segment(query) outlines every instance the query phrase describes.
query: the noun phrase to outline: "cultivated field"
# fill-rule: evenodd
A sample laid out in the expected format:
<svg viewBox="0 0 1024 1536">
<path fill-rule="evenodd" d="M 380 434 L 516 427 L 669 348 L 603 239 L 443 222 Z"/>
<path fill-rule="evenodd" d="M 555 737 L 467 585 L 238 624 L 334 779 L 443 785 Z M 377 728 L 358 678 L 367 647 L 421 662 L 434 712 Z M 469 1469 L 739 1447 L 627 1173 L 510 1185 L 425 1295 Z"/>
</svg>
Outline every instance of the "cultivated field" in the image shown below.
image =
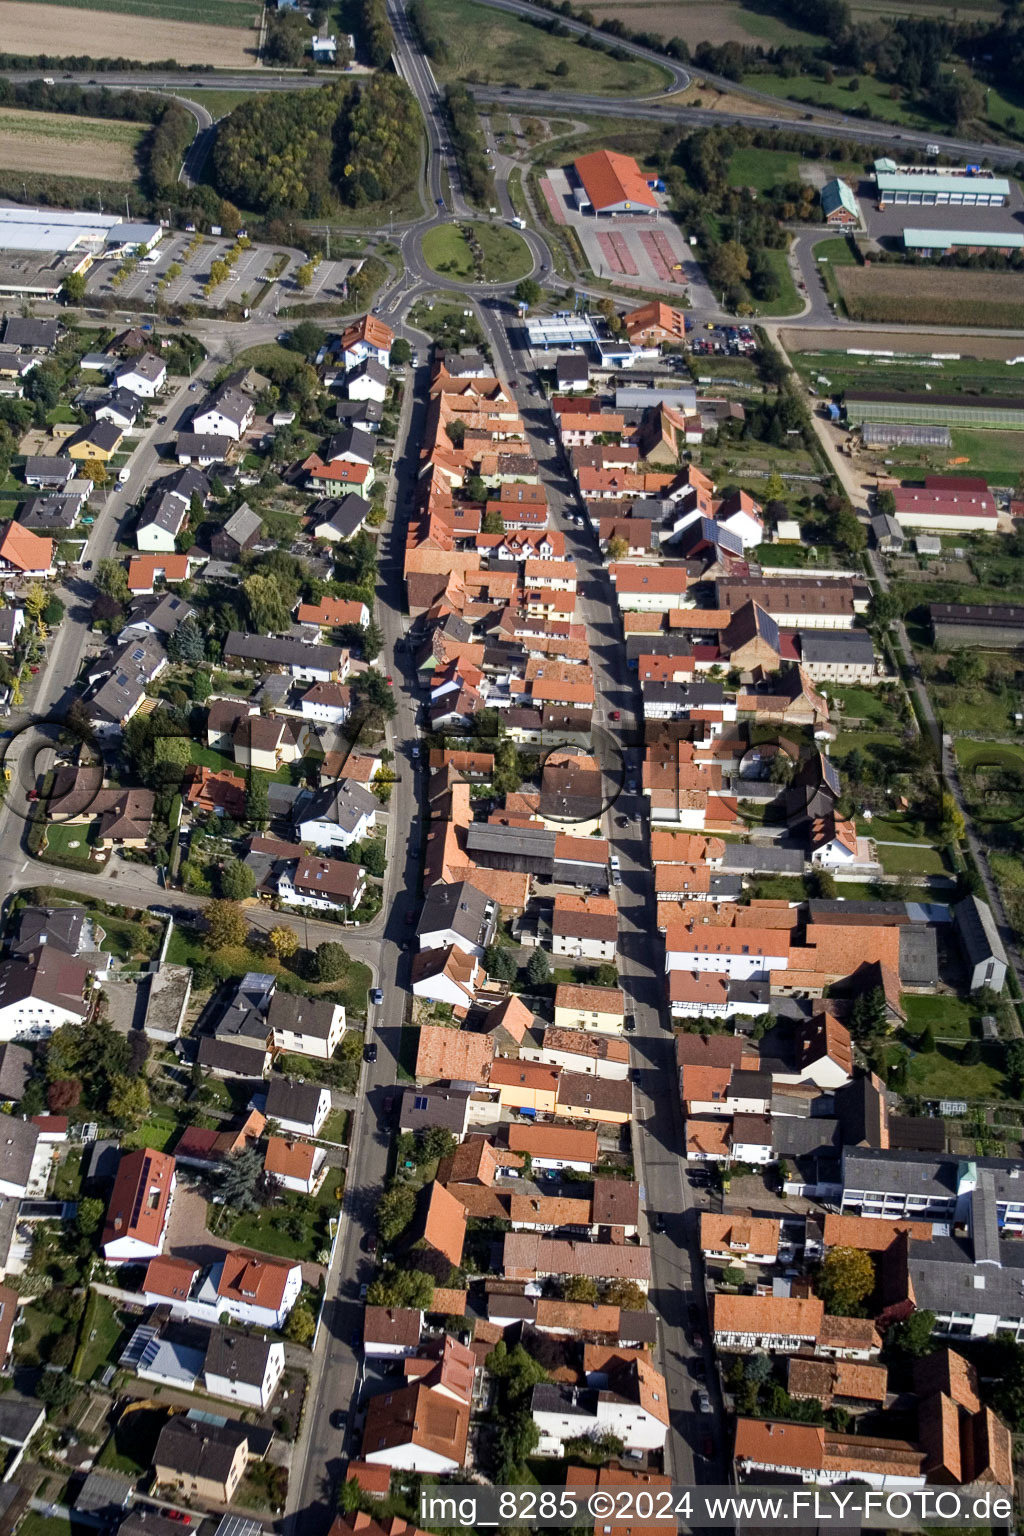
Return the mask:
<svg viewBox="0 0 1024 1536">
<path fill-rule="evenodd" d="M 90 0 L 63 0 L 56 4 L 37 4 L 32 0 L 0 0 L 0 44 L 6 52 L 20 54 L 80 55 L 96 58 L 129 58 L 142 62 L 157 62 L 174 58 L 188 67 L 200 62 L 228 69 L 254 65 L 258 34 L 256 22 L 260 9 L 246 0 L 205 0 L 200 10 L 202 22 L 186 19 L 197 11 L 191 0 L 103 0 L 94 6 Z"/>
<path fill-rule="evenodd" d="M 921 374 L 916 366 L 912 369 L 902 364 L 887 365 L 870 359 L 859 360 L 871 373 L 874 388 L 914 390 L 923 389 L 922 378 L 947 394 L 964 387 L 977 390 L 983 382 L 997 392 L 1003 392 L 998 379 L 1008 374 L 973 365 L 971 359 L 1006 362 L 1016 357 L 1022 349 L 1018 338 L 972 335 L 961 339 L 955 345 L 967 362 L 942 365 L 941 369 Z M 844 352 L 836 350 L 837 334 L 835 330 L 783 330 L 779 335 L 783 346 L 803 373 L 812 367 L 800 354 L 821 354 L 813 362 L 813 371 L 828 374 L 836 388 L 842 387 L 844 369 L 852 369 L 855 361 Z M 945 353 L 953 350 L 948 334 L 917 333 L 907 344 L 918 364 L 927 353 Z M 892 334 L 884 330 L 850 332 L 848 346 L 893 350 Z M 1005 392 L 1019 393 L 1012 380 Z M 866 381 L 858 376 L 856 383 L 868 387 Z M 919 377 L 906 377 L 915 372 Z"/>
<path fill-rule="evenodd" d="M 716 45 L 732 42 L 753 46 L 814 46 L 822 41 L 820 37 L 790 26 L 776 17 L 727 2 L 710 6 L 702 0 L 684 0 L 680 3 L 648 3 L 644 0 L 593 0 L 588 6 L 599 22 L 614 16 L 629 28 L 658 34 L 667 39 L 679 36 L 692 47 L 703 41 Z"/>
<path fill-rule="evenodd" d="M 0 108 L 0 167 L 21 172 L 50 173 L 59 165 L 61 175 L 91 179 L 132 182 L 136 176 L 135 150 L 147 130 L 144 124 Z"/>
<path fill-rule="evenodd" d="M 1017 329 L 1024 327 L 1024 274 L 983 272 L 958 269 L 874 266 L 870 268 L 837 267 L 834 274 L 851 320 L 884 323 L 929 324 Z"/>
</svg>

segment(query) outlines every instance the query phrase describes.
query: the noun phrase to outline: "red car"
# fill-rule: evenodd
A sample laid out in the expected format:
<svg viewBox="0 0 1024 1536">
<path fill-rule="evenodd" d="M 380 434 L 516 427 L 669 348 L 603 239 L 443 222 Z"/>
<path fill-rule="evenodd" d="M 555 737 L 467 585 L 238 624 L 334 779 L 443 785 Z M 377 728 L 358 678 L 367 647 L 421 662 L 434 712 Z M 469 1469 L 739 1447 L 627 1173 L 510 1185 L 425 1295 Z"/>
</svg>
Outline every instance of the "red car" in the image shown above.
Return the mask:
<svg viewBox="0 0 1024 1536">
<path fill-rule="evenodd" d="M 613 710 L 610 715 L 611 720 L 616 722 L 621 720 L 621 711 L 617 710 Z"/>
<path fill-rule="evenodd" d="M 387 686 L 393 686 L 393 678 L 390 674 L 386 678 Z"/>
<path fill-rule="evenodd" d="M 33 675 L 38 675 L 40 671 L 40 667 L 34 665 L 30 667 L 30 673 Z"/>
<path fill-rule="evenodd" d="M 191 1525 L 191 1515 L 182 1511 L 173 1509 L 165 1511 L 169 1518 L 185 1525 Z"/>
</svg>

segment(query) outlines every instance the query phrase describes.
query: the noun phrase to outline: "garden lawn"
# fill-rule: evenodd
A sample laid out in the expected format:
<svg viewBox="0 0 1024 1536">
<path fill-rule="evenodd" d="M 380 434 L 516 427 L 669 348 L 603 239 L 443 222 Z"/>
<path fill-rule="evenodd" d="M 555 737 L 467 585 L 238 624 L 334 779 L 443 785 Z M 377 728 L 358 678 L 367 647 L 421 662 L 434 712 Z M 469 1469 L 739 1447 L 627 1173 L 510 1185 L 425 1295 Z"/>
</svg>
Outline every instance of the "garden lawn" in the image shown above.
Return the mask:
<svg viewBox="0 0 1024 1536">
<path fill-rule="evenodd" d="M 961 1047 L 939 1043 L 934 1052 L 915 1055 L 909 1065 L 907 1083 L 909 1091 L 928 1098 L 951 1099 L 998 1099 L 1008 1096 L 1004 1067 L 1004 1046 L 994 1044 L 982 1047 L 982 1060 L 974 1065 L 967 1065 L 961 1059 Z"/>
<path fill-rule="evenodd" d="M 882 845 L 877 848 L 879 860 L 885 873 L 899 875 L 934 875 L 947 873 L 948 869 L 944 856 L 940 850 L 924 845 L 909 845 L 897 847 Z"/>
<path fill-rule="evenodd" d="M 848 686 L 829 683 L 826 687 L 830 703 L 834 701 L 841 706 L 839 721 L 847 717 L 866 721 L 875 727 L 890 728 L 900 723 L 898 711 L 889 700 L 881 698 L 877 690 L 853 685 Z"/>
<path fill-rule="evenodd" d="M 79 1348 L 73 1367 L 74 1375 L 89 1383 L 100 1368 L 109 1363 L 116 1363 L 129 1330 L 121 1321 L 110 1298 L 91 1290 L 82 1321 Z"/>
<path fill-rule="evenodd" d="M 202 743 L 189 740 L 189 760 L 191 764 L 198 766 L 204 766 L 215 772 L 230 770 L 236 773 L 238 777 L 244 778 L 244 774 L 237 770 L 233 757 L 227 755 Z"/>
<path fill-rule="evenodd" d="M 158 1110 L 150 1112 L 142 1126 L 137 1129 L 127 1132 L 122 1137 L 122 1146 L 134 1148 L 145 1147 L 156 1151 L 165 1152 L 178 1141 L 186 1125 L 169 1113 L 162 1113 Z"/>
<path fill-rule="evenodd" d="M 950 995 L 928 996 L 905 994 L 901 1000 L 906 1017 L 907 1033 L 920 1034 L 929 1024 L 936 1039 L 966 1040 L 971 1038 L 973 1022 L 979 1017 L 979 1009 L 971 1003 Z"/>
<path fill-rule="evenodd" d="M 803 307 L 802 300 L 796 289 L 786 250 L 767 248 L 762 253 L 774 271 L 779 289 L 778 297 L 770 300 L 763 300 L 751 296 L 751 301 L 758 315 L 767 316 L 786 316 L 798 313 Z"/>
<path fill-rule="evenodd" d="M 95 849 L 96 822 L 89 825 L 70 825 L 65 823 L 49 822 L 46 827 L 45 852 L 82 865 L 83 869 L 98 869 L 100 861 L 91 857 Z"/>
<path fill-rule="evenodd" d="M 54 1199 L 69 1200 L 76 1200 L 80 1193 L 82 1180 L 81 1167 L 83 1152 L 81 1146 L 71 1146 L 65 1149 L 65 1154 L 59 1163 L 54 1177 L 52 1193 Z"/>
<path fill-rule="evenodd" d="M 317 1251 L 330 1245 L 328 1218 L 341 1210 L 334 1193 L 338 1180 L 329 1174 L 320 1195 L 314 1198 L 293 1194 L 282 1195 L 271 1207 L 239 1216 L 231 1227 L 230 1238 L 233 1243 L 262 1252 L 303 1262 L 315 1262 Z"/>
<path fill-rule="evenodd" d="M 903 844 L 933 846 L 937 835 L 937 827 L 931 823 L 924 823 L 912 818 L 898 819 L 875 815 L 869 822 L 861 817 L 854 818 L 858 835 L 869 837 L 885 843 L 895 842 Z"/>
<path fill-rule="evenodd" d="M 749 187 L 759 192 L 767 192 L 777 185 L 798 180 L 800 159 L 795 152 L 750 147 L 736 149 L 730 158 L 728 166 L 728 183 L 730 187 L 739 188 Z"/>
<path fill-rule="evenodd" d="M 97 1463 L 100 1467 L 124 1472 L 131 1476 L 137 1477 L 149 1472 L 152 1467 L 158 1437 L 167 1420 L 167 1410 L 132 1406 L 130 1403 L 121 1416 L 112 1435 L 100 1453 Z"/>
</svg>

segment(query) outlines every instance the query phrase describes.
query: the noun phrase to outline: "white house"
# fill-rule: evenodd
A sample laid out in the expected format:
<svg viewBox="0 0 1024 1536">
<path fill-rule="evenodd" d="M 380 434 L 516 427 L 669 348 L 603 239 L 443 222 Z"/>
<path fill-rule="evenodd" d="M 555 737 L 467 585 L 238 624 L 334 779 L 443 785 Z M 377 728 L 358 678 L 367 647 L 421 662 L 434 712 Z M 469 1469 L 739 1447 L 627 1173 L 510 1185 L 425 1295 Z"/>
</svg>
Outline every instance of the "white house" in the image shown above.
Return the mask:
<svg viewBox="0 0 1024 1536">
<path fill-rule="evenodd" d="M 466 954 L 481 958 L 492 941 L 497 926 L 499 907 L 495 901 L 468 881 L 437 883 L 426 892 L 416 931 L 420 950 L 435 950 L 454 945 Z"/>
<path fill-rule="evenodd" d="M 717 510 L 716 519 L 721 526 L 741 539 L 744 550 L 754 548 L 762 542 L 764 532 L 760 506 L 745 492 L 739 489 L 723 499 Z"/>
<path fill-rule="evenodd" d="M 113 375 L 117 386 L 128 390 L 133 394 L 145 399 L 153 399 L 166 382 L 167 374 L 166 366 L 161 359 L 151 354 L 144 354 L 136 358 L 127 360 L 118 366 Z"/>
<path fill-rule="evenodd" d="M 372 400 L 381 404 L 386 400 L 388 385 L 388 371 L 386 366 L 373 359 L 367 359 L 350 373 L 345 380 L 346 394 L 349 400 Z"/>
<path fill-rule="evenodd" d="M 331 1093 L 326 1087 L 275 1075 L 270 1082 L 267 1093 L 265 1112 L 267 1119 L 275 1121 L 282 1131 L 296 1135 L 317 1137 L 331 1110 Z"/>
<path fill-rule="evenodd" d="M 558 893 L 555 898 L 552 925 L 552 951 L 554 955 L 602 961 L 614 961 L 616 956 L 618 923 L 616 902 L 610 897 L 580 897 Z"/>
<path fill-rule="evenodd" d="M 467 1010 L 474 1002 L 478 981 L 481 977 L 479 961 L 475 955 L 466 953 L 453 944 L 440 949 L 422 950 L 413 957 L 411 989 L 415 996 L 450 1005 L 457 1010 Z"/>
<path fill-rule="evenodd" d="M 274 1048 L 284 1053 L 312 1056 L 328 1061 L 342 1041 L 346 1027 L 346 1011 L 342 1005 L 275 989 L 267 1015 L 268 1024 L 273 1031 Z"/>
<path fill-rule="evenodd" d="M 209 1394 L 263 1410 L 269 1406 L 284 1371 L 285 1355 L 283 1342 L 218 1327 L 211 1335 L 207 1349 L 203 1375 L 205 1389 Z"/>
<path fill-rule="evenodd" d="M 628 1454 L 663 1449 L 668 1433 L 668 1393 L 663 1376 L 644 1361 L 612 1358 L 604 1369 L 588 1374 L 588 1387 L 581 1389 L 561 1384 L 545 1384 L 535 1387 L 531 1404 L 532 1417 L 540 1432 L 538 1454 L 562 1456 L 566 1442 L 581 1436 L 597 1440 L 608 1434 L 620 1440 Z"/>
<path fill-rule="evenodd" d="M 608 1034 L 591 1034 L 575 1029 L 560 1029 L 550 1025 L 544 1032 L 541 1046 L 523 1043 L 519 1052 L 520 1059 L 560 1067 L 571 1073 L 583 1073 L 591 1076 L 623 1080 L 627 1078 L 629 1069 L 629 1048 L 626 1041 Z"/>
<path fill-rule="evenodd" d="M 18 1119 L 11 1115 L 4 1115 L 0 1121 L 0 1197 L 7 1199 L 24 1199 L 32 1181 L 33 1165 L 36 1161 L 40 1139 L 38 1127 L 29 1121 Z"/>
<path fill-rule="evenodd" d="M 352 844 L 362 842 L 374 828 L 379 804 L 371 792 L 358 782 L 344 779 L 337 784 L 327 786 L 315 792 L 300 811 L 296 826 L 298 840 L 320 849 L 347 848 Z"/>
<path fill-rule="evenodd" d="M 175 495 L 157 490 L 148 498 L 139 519 L 136 531 L 136 542 L 139 552 L 174 554 L 177 549 L 177 537 L 186 523 L 189 513 L 188 505 Z"/>
<path fill-rule="evenodd" d="M 65 1024 L 81 1025 L 88 1018 L 92 1003 L 88 968 L 80 959 L 43 946 L 27 957 L 15 956 L 0 962 L 0 1042 L 18 1039 L 38 1039 L 47 1037 Z"/>
<path fill-rule="evenodd" d="M 419 1344 L 423 1315 L 419 1310 L 406 1308 L 396 1309 L 367 1306 L 364 1313 L 363 1326 L 363 1352 L 369 1358 L 398 1359 L 414 1354 Z"/>
<path fill-rule="evenodd" d="M 212 437 L 226 437 L 238 442 L 251 423 L 255 413 L 254 403 L 239 391 L 226 384 L 212 392 L 204 406 L 199 409 L 192 419 L 191 430 L 193 435 Z"/>
<path fill-rule="evenodd" d="M 822 817 L 814 819 L 811 825 L 810 837 L 811 859 L 814 864 L 826 868 L 840 868 L 856 864 L 858 857 L 857 833 L 854 822 L 837 817 L 832 812 Z"/>
<path fill-rule="evenodd" d="M 388 365 L 394 340 L 394 332 L 390 327 L 373 314 L 368 313 L 345 330 L 341 337 L 341 350 L 346 369 L 352 369 L 368 359 L 374 361 L 384 367 Z"/>
<path fill-rule="evenodd" d="M 327 1150 L 309 1142 L 289 1140 L 285 1138 L 273 1136 L 268 1139 L 264 1165 L 265 1173 L 283 1189 L 290 1192 L 311 1196 L 318 1191 L 326 1175 Z"/>
<path fill-rule="evenodd" d="M 208 1288 L 213 1290 L 209 1300 L 219 1311 L 227 1311 L 235 1321 L 255 1326 L 280 1329 L 300 1296 L 302 1285 L 302 1265 L 245 1250 L 233 1250 L 211 1271 Z"/>
<path fill-rule="evenodd" d="M 666 971 L 681 969 L 690 972 L 712 971 L 725 973 L 737 980 L 766 980 L 771 972 L 788 969 L 790 948 L 788 931 L 732 928 L 704 925 L 690 933 L 673 927 L 666 936 Z"/>
<path fill-rule="evenodd" d="M 313 685 L 301 698 L 301 712 L 304 719 L 336 726 L 343 724 L 350 714 L 351 704 L 351 689 L 343 684 L 332 682 L 321 682 Z"/>
</svg>

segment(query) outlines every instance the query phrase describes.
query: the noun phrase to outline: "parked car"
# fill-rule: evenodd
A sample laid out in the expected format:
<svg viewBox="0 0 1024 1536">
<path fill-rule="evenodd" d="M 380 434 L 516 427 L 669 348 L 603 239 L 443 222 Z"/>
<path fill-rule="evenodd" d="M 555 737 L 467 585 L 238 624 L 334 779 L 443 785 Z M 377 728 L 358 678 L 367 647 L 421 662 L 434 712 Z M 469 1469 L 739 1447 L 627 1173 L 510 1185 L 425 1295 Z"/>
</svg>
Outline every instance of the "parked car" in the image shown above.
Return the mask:
<svg viewBox="0 0 1024 1536">
<path fill-rule="evenodd" d="M 713 1410 L 709 1394 L 703 1390 L 698 1393 L 698 1402 L 699 1412 L 703 1414 L 711 1414 Z"/>
<path fill-rule="evenodd" d="M 371 1064 L 376 1062 L 378 1053 L 378 1048 L 376 1043 L 370 1043 L 364 1047 L 364 1060 Z"/>
<path fill-rule="evenodd" d="M 371 989 L 370 994 L 369 994 L 371 1003 L 380 1006 L 383 1002 L 383 994 L 382 990 L 378 988 Z"/>
<path fill-rule="evenodd" d="M 653 1214 L 652 1219 L 652 1228 L 656 1234 L 664 1234 L 666 1227 L 666 1218 L 664 1213 L 658 1212 Z"/>
</svg>

